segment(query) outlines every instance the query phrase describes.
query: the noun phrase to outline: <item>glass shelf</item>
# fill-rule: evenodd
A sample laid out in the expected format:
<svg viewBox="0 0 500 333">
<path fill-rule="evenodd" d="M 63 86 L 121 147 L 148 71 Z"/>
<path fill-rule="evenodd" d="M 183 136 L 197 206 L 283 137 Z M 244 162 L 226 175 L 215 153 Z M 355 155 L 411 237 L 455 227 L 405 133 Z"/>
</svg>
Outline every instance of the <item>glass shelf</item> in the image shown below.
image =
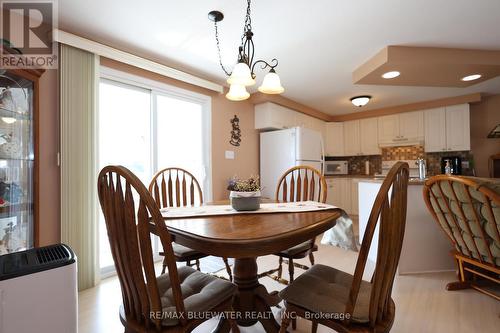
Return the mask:
<svg viewBox="0 0 500 333">
<path fill-rule="evenodd" d="M 30 121 L 31 119 L 30 115 L 28 114 L 19 112 L 4 108 L 5 107 L 0 106 L 0 117 L 3 118 L 10 118 L 16 120 L 25 120 Z M 4 122 L 6 121 L 4 120 L 3 120 Z"/>
</svg>

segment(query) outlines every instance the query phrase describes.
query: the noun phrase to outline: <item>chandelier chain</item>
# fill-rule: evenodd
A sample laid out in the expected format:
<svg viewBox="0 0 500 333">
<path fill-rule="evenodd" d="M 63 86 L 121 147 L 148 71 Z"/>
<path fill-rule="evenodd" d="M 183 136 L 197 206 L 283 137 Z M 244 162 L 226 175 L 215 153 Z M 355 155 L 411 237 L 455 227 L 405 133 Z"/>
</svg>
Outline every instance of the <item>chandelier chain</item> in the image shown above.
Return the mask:
<svg viewBox="0 0 500 333">
<path fill-rule="evenodd" d="M 251 26 L 251 0 L 247 0 L 247 8 L 244 26 L 244 29 L 243 34 L 241 40 L 241 46 L 243 46 L 246 38 L 246 35 L 247 31 L 251 31 L 252 27 Z"/>
<path fill-rule="evenodd" d="M 232 75 L 231 74 L 225 67 L 222 62 L 222 60 L 220 44 L 217 21 L 214 22 L 215 30 L 215 35 L 216 43 L 218 54 L 219 63 L 222 69 L 225 73 L 228 76 Z"/>
</svg>

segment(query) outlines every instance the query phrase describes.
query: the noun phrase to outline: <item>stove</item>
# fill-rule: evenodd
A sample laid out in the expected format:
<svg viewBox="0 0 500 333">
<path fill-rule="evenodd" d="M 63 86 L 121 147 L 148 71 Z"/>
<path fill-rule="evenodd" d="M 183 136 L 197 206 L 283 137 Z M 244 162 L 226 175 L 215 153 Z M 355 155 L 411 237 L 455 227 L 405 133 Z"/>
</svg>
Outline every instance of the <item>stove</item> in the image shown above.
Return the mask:
<svg viewBox="0 0 500 333">
<path fill-rule="evenodd" d="M 385 177 L 393 166 L 398 162 L 404 162 L 408 163 L 409 167 L 409 177 L 412 178 L 418 178 L 419 176 L 419 172 L 417 162 L 417 160 L 393 160 L 391 161 L 382 161 L 382 171 L 380 177 Z"/>
</svg>

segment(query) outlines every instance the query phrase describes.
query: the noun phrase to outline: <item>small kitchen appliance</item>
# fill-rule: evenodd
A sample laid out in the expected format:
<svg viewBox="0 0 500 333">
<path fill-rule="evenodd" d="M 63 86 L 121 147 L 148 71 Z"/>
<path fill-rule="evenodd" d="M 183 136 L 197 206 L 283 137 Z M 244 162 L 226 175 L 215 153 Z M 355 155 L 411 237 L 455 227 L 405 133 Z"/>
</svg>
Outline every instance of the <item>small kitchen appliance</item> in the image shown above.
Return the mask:
<svg viewBox="0 0 500 333">
<path fill-rule="evenodd" d="M 327 175 L 347 175 L 348 173 L 348 161 L 344 160 L 330 160 L 327 156 L 325 159 L 324 174 Z"/>
<path fill-rule="evenodd" d="M 441 160 L 441 173 L 444 174 L 461 175 L 462 173 L 462 169 L 461 158 L 458 156 L 450 156 L 446 157 L 442 157 Z"/>
</svg>

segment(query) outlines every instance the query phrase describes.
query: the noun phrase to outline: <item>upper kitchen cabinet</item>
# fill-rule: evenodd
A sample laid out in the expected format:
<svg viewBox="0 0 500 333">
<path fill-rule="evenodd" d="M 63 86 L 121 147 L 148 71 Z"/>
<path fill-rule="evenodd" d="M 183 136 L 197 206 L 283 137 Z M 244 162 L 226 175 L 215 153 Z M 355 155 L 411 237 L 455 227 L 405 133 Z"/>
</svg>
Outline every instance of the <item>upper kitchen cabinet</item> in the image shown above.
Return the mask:
<svg viewBox="0 0 500 333">
<path fill-rule="evenodd" d="M 352 121 L 348 121 L 344 122 L 344 155 L 349 156 L 362 155 L 361 151 L 360 130 L 360 120 L 354 120 Z"/>
<path fill-rule="evenodd" d="M 410 112 L 378 117 L 378 141 L 381 146 L 388 145 L 402 145 L 421 142 L 424 138 L 424 115 L 422 111 L 416 111 L 414 112 Z"/>
<path fill-rule="evenodd" d="M 360 132 L 360 146 L 362 155 L 380 155 L 381 151 L 378 145 L 378 123 L 377 118 L 368 118 L 360 120 L 360 126 L 359 124 Z"/>
<path fill-rule="evenodd" d="M 470 129 L 469 104 L 461 104 L 452 106 L 445 107 L 427 110 L 425 112 L 425 152 L 431 152 L 456 151 L 463 151 L 470 150 Z"/>
<path fill-rule="evenodd" d="M 255 105 L 255 128 L 258 129 L 268 130 L 271 129 L 282 129 L 291 127 L 295 126 L 296 119 L 295 118 L 295 112 L 282 106 L 273 103 L 268 102 L 264 103 Z"/>
<path fill-rule="evenodd" d="M 321 120 L 293 110 L 271 102 L 267 102 L 255 105 L 255 129 L 269 130 L 282 129 L 294 127 L 303 127 L 311 129 L 321 133 L 324 139 L 325 137 L 325 122 Z"/>
<path fill-rule="evenodd" d="M 325 155 L 329 156 L 345 156 L 344 149 L 344 127 L 342 122 L 327 122 L 326 125 Z"/>
<path fill-rule="evenodd" d="M 469 104 L 460 104 L 462 105 L 457 105 L 446 107 L 446 133 L 447 149 L 450 151 L 461 151 L 470 150 L 470 117 Z"/>
<path fill-rule="evenodd" d="M 400 137 L 406 140 L 411 141 L 424 141 L 424 115 L 423 111 L 416 111 L 414 112 L 408 112 L 399 114 L 399 131 Z"/>
</svg>

